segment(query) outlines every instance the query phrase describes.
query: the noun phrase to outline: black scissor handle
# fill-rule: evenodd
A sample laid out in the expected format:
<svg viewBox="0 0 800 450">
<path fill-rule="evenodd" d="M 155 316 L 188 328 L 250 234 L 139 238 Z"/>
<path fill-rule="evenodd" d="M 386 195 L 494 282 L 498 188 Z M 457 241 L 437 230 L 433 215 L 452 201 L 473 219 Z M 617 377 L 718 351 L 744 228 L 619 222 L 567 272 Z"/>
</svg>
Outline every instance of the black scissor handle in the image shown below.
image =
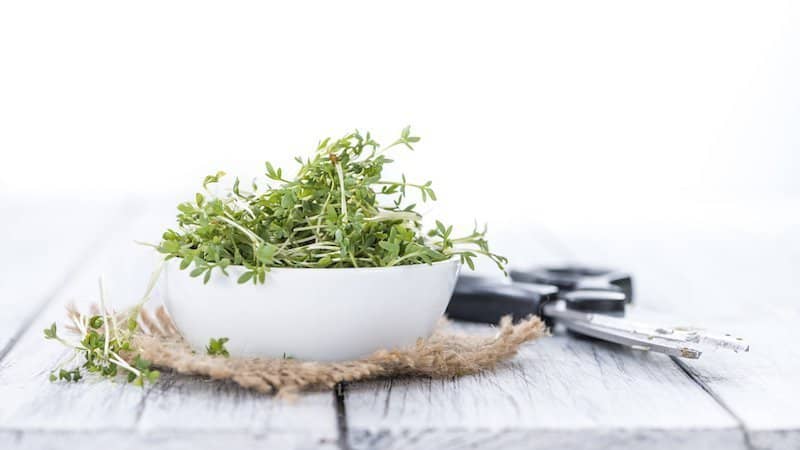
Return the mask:
<svg viewBox="0 0 800 450">
<path fill-rule="evenodd" d="M 526 270 L 511 270 L 510 275 L 513 281 L 553 285 L 558 287 L 563 296 L 570 292 L 579 291 L 593 291 L 598 292 L 602 291 L 619 292 L 624 294 L 624 301 L 628 303 L 633 302 L 633 288 L 632 277 L 626 273 L 609 269 L 587 266 L 573 265 L 571 266 L 549 267 L 539 267 Z"/>
<path fill-rule="evenodd" d="M 620 291 L 606 290 L 592 290 L 591 289 L 570 291 L 559 295 L 564 301 L 567 309 L 575 311 L 587 312 L 621 316 L 625 314 L 626 297 L 624 293 Z"/>
<path fill-rule="evenodd" d="M 447 316 L 454 319 L 475 322 L 495 324 L 505 315 L 511 315 L 515 321 L 525 318 L 530 315 L 541 315 L 541 310 L 545 304 L 556 301 L 558 297 L 558 289 L 551 285 L 540 285 L 528 283 L 509 283 L 499 280 L 472 275 L 460 275 L 453 295 L 446 311 Z"/>
<path fill-rule="evenodd" d="M 501 317 L 511 314 L 515 321 L 536 313 L 549 322 L 549 318 L 543 313 L 544 305 L 562 299 L 569 310 L 616 315 L 623 315 L 626 303 L 632 301 L 632 281 L 629 275 L 618 271 L 580 266 L 567 266 L 563 267 L 543 267 L 526 270 L 511 270 L 512 283 L 471 275 L 460 275 L 453 295 L 445 313 L 453 319 L 486 323 L 497 323 Z"/>
</svg>

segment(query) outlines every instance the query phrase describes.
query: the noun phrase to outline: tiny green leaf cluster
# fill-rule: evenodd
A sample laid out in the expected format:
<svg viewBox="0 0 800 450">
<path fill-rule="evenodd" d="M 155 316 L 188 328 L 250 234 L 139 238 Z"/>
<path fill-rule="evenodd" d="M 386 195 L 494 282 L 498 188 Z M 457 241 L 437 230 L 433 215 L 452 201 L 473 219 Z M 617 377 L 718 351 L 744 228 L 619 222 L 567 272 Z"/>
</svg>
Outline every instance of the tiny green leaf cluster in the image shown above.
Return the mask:
<svg viewBox="0 0 800 450">
<path fill-rule="evenodd" d="M 226 337 L 222 337 L 218 339 L 210 338 L 209 344 L 206 348 L 207 355 L 228 357 L 230 356 L 229 351 L 225 348 L 225 344 L 230 340 Z"/>
<path fill-rule="evenodd" d="M 124 373 L 128 382 L 141 386 L 146 382 L 154 383 L 159 377 L 161 372 L 151 367 L 151 363 L 137 354 L 132 345 L 132 339 L 138 328 L 137 320 L 142 306 L 149 298 L 160 272 L 160 268 L 152 275 L 146 293 L 138 304 L 126 311 L 117 314 L 105 308 L 105 294 L 102 279 L 100 283 L 100 313 L 92 316 L 83 314 L 73 309 L 69 312 L 71 334 L 77 334 L 78 340 L 73 340 L 60 336 L 55 323 L 43 330 L 45 339 L 56 341 L 73 350 L 69 359 L 61 363 L 51 372 L 49 379 L 54 382 L 60 380 L 71 382 L 76 382 L 83 378 L 83 372 L 94 374 L 108 378 L 114 378 Z M 71 370 L 63 367 L 74 362 Z"/>
<path fill-rule="evenodd" d="M 238 277 L 238 283 L 263 283 L 270 268 L 384 267 L 412 264 L 429 264 L 457 257 L 472 269 L 478 255 L 489 257 L 503 271 L 507 259 L 491 252 L 485 238 L 487 230 L 476 227 L 468 236 L 452 237 L 453 228 L 438 222 L 436 228 L 426 233 L 421 229 L 421 216 L 409 199 L 411 190 L 417 191 L 423 202 L 437 199 L 430 182 L 410 183 L 403 174 L 397 181 L 383 179 L 383 167 L 393 161 L 387 156 L 390 149 L 401 147 L 411 149 L 420 139 L 406 127 L 391 145 L 383 147 L 368 133 L 352 132 L 338 139 L 327 138 L 321 141 L 312 155 L 305 159 L 295 158 L 300 167 L 292 177 L 287 177 L 282 169 L 265 163 L 265 176 L 271 183 L 261 188 L 255 182 L 245 191 L 237 177 L 228 192 L 214 196 L 208 191 L 209 184 L 218 183 L 225 174 L 221 172 L 206 177 L 203 183 L 204 192 L 197 193 L 193 201 L 178 205 L 177 228 L 166 230 L 157 249 L 169 259 L 177 257 L 181 269 L 208 282 L 214 269 L 226 275 L 230 266 L 241 266 L 246 269 Z"/>
<path fill-rule="evenodd" d="M 141 387 L 145 381 L 154 382 L 160 377 L 159 370 L 151 369 L 150 362 L 136 355 L 130 365 L 123 356 L 133 352 L 127 333 L 120 333 L 118 329 L 110 333 L 105 333 L 100 322 L 100 316 L 94 316 L 87 321 L 84 316 L 75 318 L 73 325 L 81 324 L 80 328 L 83 332 L 83 338 L 77 343 L 71 343 L 58 335 L 55 323 L 44 330 L 45 338 L 58 341 L 65 345 L 74 349 L 77 355 L 82 356 L 82 363 L 70 370 L 58 368 L 51 373 L 49 379 L 53 381 L 61 380 L 75 382 L 81 379 L 83 370 L 109 378 L 114 378 L 122 371 L 126 372 L 128 381 Z"/>
</svg>

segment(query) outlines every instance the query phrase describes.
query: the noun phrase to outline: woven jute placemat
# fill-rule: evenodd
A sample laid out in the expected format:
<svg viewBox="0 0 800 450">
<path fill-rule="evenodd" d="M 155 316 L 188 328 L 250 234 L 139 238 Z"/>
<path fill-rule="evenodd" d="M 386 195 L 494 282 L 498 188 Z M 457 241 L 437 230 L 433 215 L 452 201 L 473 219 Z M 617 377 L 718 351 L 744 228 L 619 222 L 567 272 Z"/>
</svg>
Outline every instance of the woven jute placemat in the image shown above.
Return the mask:
<svg viewBox="0 0 800 450">
<path fill-rule="evenodd" d="M 157 367 L 183 374 L 202 376 L 218 380 L 230 380 L 244 387 L 261 392 L 290 396 L 302 391 L 330 388 L 341 382 L 350 382 L 390 377 L 407 376 L 446 378 L 461 376 L 492 369 L 499 363 L 514 356 L 521 345 L 547 334 L 545 324 L 535 315 L 514 325 L 509 317 L 502 319 L 493 336 L 467 334 L 452 330 L 445 319 L 441 321 L 432 335 L 407 348 L 378 351 L 363 359 L 341 362 L 315 362 L 302 360 L 212 356 L 193 350 L 181 336 L 165 309 L 159 306 L 152 312 L 142 311 L 140 332 L 136 334 L 133 343 L 140 355 Z"/>
</svg>

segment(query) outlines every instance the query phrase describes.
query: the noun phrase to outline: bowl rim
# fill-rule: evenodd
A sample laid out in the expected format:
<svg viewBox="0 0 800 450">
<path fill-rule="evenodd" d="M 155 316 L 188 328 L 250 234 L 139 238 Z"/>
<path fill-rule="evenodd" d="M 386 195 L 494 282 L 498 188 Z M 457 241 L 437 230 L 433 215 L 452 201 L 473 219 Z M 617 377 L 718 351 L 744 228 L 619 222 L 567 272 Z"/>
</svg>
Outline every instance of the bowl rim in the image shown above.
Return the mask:
<svg viewBox="0 0 800 450">
<path fill-rule="evenodd" d="M 274 271 L 354 271 L 363 271 L 361 272 L 376 271 L 409 270 L 424 267 L 429 267 L 450 264 L 461 265 L 460 258 L 454 255 L 445 260 L 429 263 L 421 263 L 401 265 L 376 267 L 372 266 L 368 267 L 328 267 L 324 268 L 316 267 L 268 267 L 268 273 Z M 247 270 L 246 266 L 238 265 L 228 265 L 225 270 L 240 271 Z M 173 261 L 180 261 L 182 258 L 175 257 L 165 262 L 169 265 L 174 267 Z M 190 271 L 188 267 L 182 270 L 177 268 L 179 272 L 185 272 Z"/>
</svg>

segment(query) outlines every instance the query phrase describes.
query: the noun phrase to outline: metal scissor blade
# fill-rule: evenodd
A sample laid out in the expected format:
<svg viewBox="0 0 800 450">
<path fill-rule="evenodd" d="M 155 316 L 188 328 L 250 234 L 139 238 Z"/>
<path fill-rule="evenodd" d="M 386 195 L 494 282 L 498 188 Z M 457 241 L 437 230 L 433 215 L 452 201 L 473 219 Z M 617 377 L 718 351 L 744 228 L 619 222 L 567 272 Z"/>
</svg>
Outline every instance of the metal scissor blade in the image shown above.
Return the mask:
<svg viewBox="0 0 800 450">
<path fill-rule="evenodd" d="M 697 344 L 706 347 L 730 350 L 737 353 L 749 351 L 749 345 L 743 339 L 727 334 L 691 327 L 664 327 L 651 324 L 624 320 L 612 317 L 604 317 L 600 315 L 595 315 L 593 322 L 599 325 L 616 329 L 626 330 L 651 339 Z M 629 331 L 628 327 L 633 327 Z"/>
<path fill-rule="evenodd" d="M 567 310 L 554 305 L 549 305 L 544 312 L 562 321 L 566 320 L 588 324 L 598 327 L 619 331 L 652 342 L 659 342 L 667 344 L 673 343 L 686 347 L 695 345 L 732 350 L 733 352 L 749 351 L 749 346 L 744 340 L 727 334 L 711 332 L 697 328 L 681 327 L 666 327 L 598 314 Z"/>
<path fill-rule="evenodd" d="M 556 319 L 563 325 L 572 331 L 592 337 L 642 350 L 648 350 L 684 358 L 695 359 L 699 358 L 702 352 L 685 342 L 669 341 L 662 341 L 633 333 L 627 330 L 608 327 L 592 322 L 594 314 L 590 314 L 566 310 L 563 305 L 551 304 L 544 307 L 544 314 Z M 614 319 L 625 323 L 624 319 Z"/>
<path fill-rule="evenodd" d="M 701 351 L 690 347 L 671 343 L 659 343 L 648 340 L 634 334 L 624 332 L 578 321 L 572 321 L 567 319 L 559 322 L 571 330 L 575 332 L 599 339 L 627 346 L 641 350 L 653 351 L 673 356 L 694 359 L 698 359 L 702 353 Z"/>
<path fill-rule="evenodd" d="M 675 327 L 665 331 L 683 335 L 685 340 L 691 342 L 696 342 L 701 345 L 707 345 L 714 346 L 718 348 L 728 349 L 737 352 L 741 351 L 748 352 L 751 346 L 740 337 L 735 337 L 727 333 L 723 333 L 692 327 Z"/>
</svg>

